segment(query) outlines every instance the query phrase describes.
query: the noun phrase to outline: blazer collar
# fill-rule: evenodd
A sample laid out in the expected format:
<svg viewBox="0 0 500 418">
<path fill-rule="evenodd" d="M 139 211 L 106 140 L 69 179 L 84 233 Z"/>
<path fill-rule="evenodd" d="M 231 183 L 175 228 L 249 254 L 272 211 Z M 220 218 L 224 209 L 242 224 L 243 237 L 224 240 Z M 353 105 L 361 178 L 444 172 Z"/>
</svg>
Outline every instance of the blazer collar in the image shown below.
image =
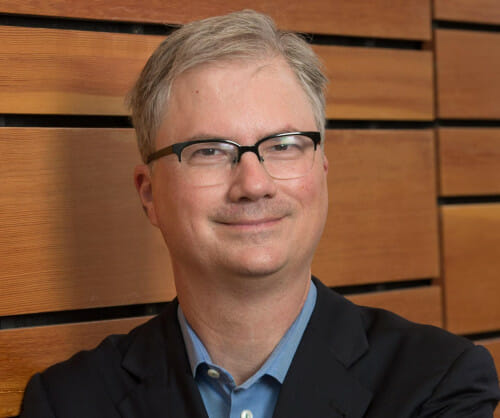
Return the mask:
<svg viewBox="0 0 500 418">
<path fill-rule="evenodd" d="M 351 368 L 368 350 L 368 344 L 360 312 L 354 305 L 313 278 L 318 290 L 318 296 L 315 309 L 283 384 L 273 418 L 298 417 L 342 417 L 357 418 L 363 416 L 372 398 L 372 393 L 361 384 Z"/>
</svg>

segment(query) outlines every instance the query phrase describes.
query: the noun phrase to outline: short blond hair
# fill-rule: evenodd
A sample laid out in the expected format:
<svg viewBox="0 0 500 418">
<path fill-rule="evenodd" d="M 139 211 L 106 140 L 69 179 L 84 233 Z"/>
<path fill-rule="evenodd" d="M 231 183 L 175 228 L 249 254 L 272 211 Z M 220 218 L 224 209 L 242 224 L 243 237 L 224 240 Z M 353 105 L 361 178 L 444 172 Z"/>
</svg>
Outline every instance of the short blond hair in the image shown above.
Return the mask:
<svg viewBox="0 0 500 418">
<path fill-rule="evenodd" d="M 227 60 L 254 60 L 281 55 L 291 67 L 311 104 L 318 129 L 324 136 L 325 106 L 324 90 L 327 80 L 323 73 L 320 61 L 307 42 L 297 34 L 278 30 L 272 19 L 266 15 L 249 10 L 245 10 L 189 23 L 172 33 L 157 48 L 147 62 L 134 86 L 128 95 L 127 100 L 136 132 L 140 154 L 144 162 L 151 153 L 155 151 L 155 138 L 163 117 L 167 111 L 169 94 L 173 83 L 180 74 L 194 67 L 211 62 Z"/>
</svg>

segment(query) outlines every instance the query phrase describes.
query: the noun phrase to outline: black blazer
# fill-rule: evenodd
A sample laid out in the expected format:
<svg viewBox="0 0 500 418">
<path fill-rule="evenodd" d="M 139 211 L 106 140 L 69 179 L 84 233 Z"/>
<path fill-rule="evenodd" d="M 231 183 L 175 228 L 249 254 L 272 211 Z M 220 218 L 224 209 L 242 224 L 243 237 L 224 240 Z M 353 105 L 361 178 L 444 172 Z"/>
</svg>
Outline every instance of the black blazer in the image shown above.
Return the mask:
<svg viewBox="0 0 500 418">
<path fill-rule="evenodd" d="M 386 311 L 356 306 L 315 280 L 318 290 L 317 303 L 282 387 L 274 414 L 274 418 L 377 417 L 383 418 L 402 417 L 491 417 L 500 395 L 496 373 L 491 357 L 485 348 L 475 346 L 469 341 L 433 327 L 414 324 Z M 25 393 L 21 418 L 168 418 L 207 417 L 200 394 L 192 376 L 176 314 L 177 302 L 173 300 L 162 314 L 124 336 L 110 336 L 92 351 L 80 352 L 66 362 L 55 365 L 30 380 Z"/>
</svg>

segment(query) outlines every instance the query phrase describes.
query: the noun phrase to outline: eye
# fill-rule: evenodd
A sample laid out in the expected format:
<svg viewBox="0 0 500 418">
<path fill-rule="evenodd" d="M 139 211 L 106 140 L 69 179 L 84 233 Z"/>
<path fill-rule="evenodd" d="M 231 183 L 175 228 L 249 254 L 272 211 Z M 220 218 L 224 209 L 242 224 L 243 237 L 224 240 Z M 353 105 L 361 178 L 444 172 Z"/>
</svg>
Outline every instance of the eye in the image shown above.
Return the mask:
<svg viewBox="0 0 500 418">
<path fill-rule="evenodd" d="M 198 155 L 201 157 L 210 157 L 215 156 L 219 153 L 221 152 L 221 151 L 215 148 L 204 148 L 197 150 L 194 154 L 194 155 Z"/>
<path fill-rule="evenodd" d="M 286 151 L 290 150 L 290 148 L 294 146 L 294 144 L 280 143 L 282 144 L 278 144 L 271 147 L 271 151 L 279 152 L 282 151 Z"/>
<path fill-rule="evenodd" d="M 199 165 L 222 164 L 232 160 L 234 152 L 234 148 L 231 144 L 215 142 L 208 142 L 206 143 L 195 143 L 185 148 L 183 152 L 182 159 L 191 165 Z"/>
<path fill-rule="evenodd" d="M 260 151 L 263 157 L 274 159 L 286 158 L 289 159 L 300 158 L 300 157 L 304 151 L 305 143 L 299 136 L 287 136 L 283 137 L 270 138 L 263 143 Z"/>
</svg>

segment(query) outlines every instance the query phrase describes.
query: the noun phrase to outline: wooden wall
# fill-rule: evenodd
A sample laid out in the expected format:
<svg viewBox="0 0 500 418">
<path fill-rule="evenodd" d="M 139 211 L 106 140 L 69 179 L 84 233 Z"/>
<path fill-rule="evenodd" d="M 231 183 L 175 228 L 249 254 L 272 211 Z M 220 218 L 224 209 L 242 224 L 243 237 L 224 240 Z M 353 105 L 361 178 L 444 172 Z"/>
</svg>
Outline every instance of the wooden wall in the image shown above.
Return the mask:
<svg viewBox="0 0 500 418">
<path fill-rule="evenodd" d="M 151 0 L 57 0 L 52 2 L 0 0 L 0 231 L 0 417 L 17 415 L 26 380 L 33 374 L 79 350 L 95 346 L 107 334 L 126 331 L 161 310 L 162 304 L 175 296 L 168 255 L 161 238 L 144 217 L 133 187 L 132 168 L 140 160 L 122 99 L 151 52 L 173 26 L 207 16 L 250 7 L 273 15 L 280 27 L 309 34 L 331 80 L 327 97 L 327 136 L 325 149 L 329 159 L 330 214 L 314 263 L 312 272 L 357 303 L 390 309 L 416 321 L 440 326 L 486 344 L 500 365 L 500 110 L 500 4 L 495 0 L 312 0 L 307 2 L 235 0 L 228 5 L 215 0 L 158 2 Z"/>
</svg>

